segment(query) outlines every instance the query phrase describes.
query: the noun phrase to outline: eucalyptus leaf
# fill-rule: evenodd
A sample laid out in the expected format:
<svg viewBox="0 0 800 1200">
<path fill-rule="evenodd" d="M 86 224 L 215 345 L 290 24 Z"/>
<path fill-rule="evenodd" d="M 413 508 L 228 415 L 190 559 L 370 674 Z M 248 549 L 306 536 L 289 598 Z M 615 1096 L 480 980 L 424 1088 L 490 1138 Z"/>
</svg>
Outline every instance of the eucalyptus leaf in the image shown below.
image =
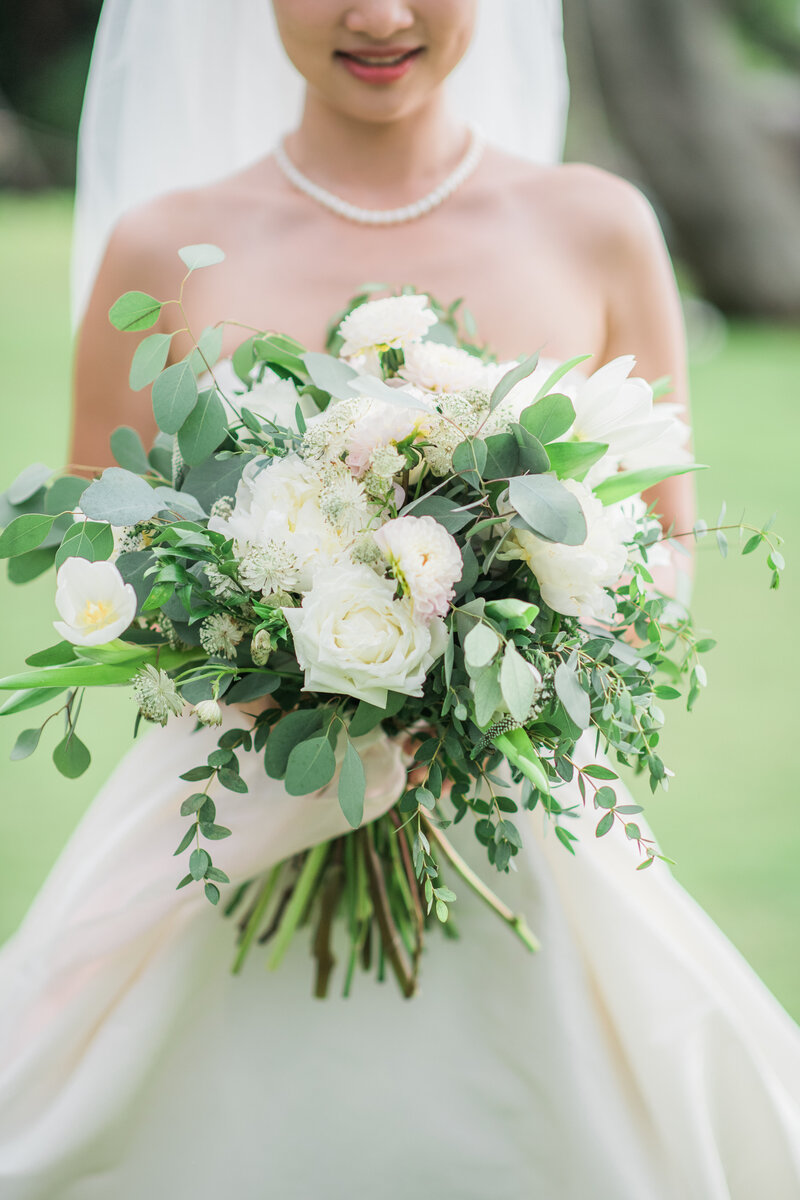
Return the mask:
<svg viewBox="0 0 800 1200">
<path fill-rule="evenodd" d="M 539 355 L 538 351 L 507 372 L 500 380 L 492 393 L 490 400 L 490 410 L 494 410 L 497 406 L 516 385 L 533 373 L 538 363 Z"/>
<path fill-rule="evenodd" d="M 503 699 L 499 681 L 499 664 L 485 668 L 476 675 L 473 681 L 473 690 L 476 724 L 482 729 L 489 725 L 495 712 L 503 707 Z"/>
<path fill-rule="evenodd" d="M 524 722 L 527 718 L 538 688 L 538 681 L 530 665 L 519 653 L 514 643 L 509 641 L 506 645 L 500 669 L 500 685 L 503 697 L 511 715 L 517 721 Z"/>
<path fill-rule="evenodd" d="M 210 456 L 224 439 L 227 433 L 227 421 L 224 407 L 214 388 L 201 393 L 178 433 L 178 445 L 185 463 L 191 466 L 197 465 Z"/>
<path fill-rule="evenodd" d="M 33 754 L 38 746 L 43 727 L 23 730 L 18 736 L 10 754 L 11 761 L 18 761 L 26 758 Z"/>
<path fill-rule="evenodd" d="M 198 401 L 198 387 L 190 362 L 185 359 L 168 367 L 156 378 L 152 388 L 152 399 L 153 411 L 157 425 L 164 433 L 175 434 L 181 428 Z"/>
<path fill-rule="evenodd" d="M 173 335 L 165 333 L 155 333 L 144 338 L 137 347 L 133 357 L 129 373 L 129 385 L 132 391 L 139 391 L 154 382 L 166 364 Z"/>
<path fill-rule="evenodd" d="M 36 462 L 25 468 L 17 477 L 7 490 L 6 497 L 10 504 L 15 505 L 21 504 L 32 497 L 53 475 L 52 469 L 45 464 Z"/>
<path fill-rule="evenodd" d="M 8 564 L 8 577 L 10 582 L 16 585 L 27 583 L 38 577 L 53 566 L 55 557 L 55 548 L 51 546 L 40 546 L 40 547 L 9 559 Z"/>
<path fill-rule="evenodd" d="M 44 503 L 45 511 L 54 515 L 70 512 L 78 506 L 82 495 L 89 485 L 91 481 L 77 476 L 65 475 L 56 479 L 46 493 Z"/>
<path fill-rule="evenodd" d="M 512 434 L 506 433 L 501 433 L 488 436 L 485 440 L 487 453 L 484 478 L 489 479 L 508 479 L 519 472 L 519 450 L 516 440 Z"/>
<path fill-rule="evenodd" d="M 458 474 L 472 486 L 480 490 L 483 473 L 487 460 L 487 449 L 485 444 L 480 438 L 470 438 L 463 441 L 456 446 L 452 456 L 452 466 L 454 473 Z"/>
<path fill-rule="evenodd" d="M 213 325 L 205 328 L 201 334 L 196 346 L 192 351 L 189 357 L 190 365 L 195 375 L 199 375 L 211 368 L 216 364 L 220 356 L 223 342 L 224 330 L 223 325 Z"/>
<path fill-rule="evenodd" d="M 535 398 L 537 401 L 550 393 L 552 388 L 570 371 L 581 363 L 592 356 L 588 354 L 573 357 L 554 369 L 541 386 Z"/>
<path fill-rule="evenodd" d="M 496 632 L 486 624 L 481 622 L 474 625 L 463 641 L 463 646 L 466 663 L 471 668 L 479 668 L 487 666 L 492 660 L 500 648 L 500 639 Z"/>
<path fill-rule="evenodd" d="M 349 384 L 358 376 L 356 370 L 343 361 L 330 355 L 313 352 L 308 352 L 302 355 L 302 360 L 313 384 L 336 399 L 352 399 L 354 394 Z"/>
<path fill-rule="evenodd" d="M 546 447 L 552 467 L 559 478 L 572 478 L 583 480 L 590 467 L 604 456 L 608 450 L 608 444 L 590 442 L 552 442 Z"/>
<path fill-rule="evenodd" d="M 110 524 L 87 521 L 77 521 L 67 531 L 55 555 L 55 565 L 57 569 L 68 557 L 76 557 L 91 561 L 99 561 L 106 560 L 110 557 L 114 547 L 114 537 Z"/>
<path fill-rule="evenodd" d="M 241 479 L 243 468 L 256 456 L 253 454 L 243 454 L 225 459 L 212 457 L 190 469 L 182 484 L 182 494 L 189 493 L 194 496 L 205 511 L 209 512 L 214 502 L 224 497 L 233 497 Z"/>
<path fill-rule="evenodd" d="M 53 762 L 61 774 L 68 778 L 77 778 L 87 770 L 91 762 L 90 752 L 83 742 L 73 732 L 68 734 L 58 743 L 53 752 Z"/>
<path fill-rule="evenodd" d="M 548 453 L 537 437 L 532 434 L 521 425 L 515 424 L 511 426 L 511 431 L 517 443 L 520 467 L 523 472 L 538 474 L 550 470 L 551 465 Z"/>
<path fill-rule="evenodd" d="M 218 264 L 225 259 L 225 254 L 218 246 L 211 244 L 194 244 L 178 249 L 178 255 L 190 271 Z"/>
<path fill-rule="evenodd" d="M 325 713 L 320 709 L 300 709 L 286 715 L 272 727 L 265 747 L 265 770 L 270 777 L 281 779 L 287 770 L 288 760 L 292 749 L 322 728 L 325 720 Z"/>
<path fill-rule="evenodd" d="M 447 531 L 452 534 L 457 532 L 474 520 L 474 514 L 456 501 L 437 494 L 425 496 L 405 508 L 400 515 L 426 516 L 433 516 Z"/>
<path fill-rule="evenodd" d="M 154 494 L 160 502 L 158 510 L 169 510 L 177 512 L 190 519 L 203 519 L 207 514 L 192 494 L 184 489 L 178 490 L 164 486 L 154 488 Z"/>
<path fill-rule="evenodd" d="M 405 695 L 390 691 L 387 696 L 387 702 L 385 707 L 381 708 L 364 701 L 360 701 L 348 726 L 349 735 L 352 739 L 362 736 L 370 731 L 382 720 L 387 719 L 396 714 L 407 700 Z"/>
<path fill-rule="evenodd" d="M 0 558 L 7 558 L 29 552 L 39 546 L 48 534 L 55 518 L 48 514 L 31 513 L 20 515 L 11 521 L 0 535 Z"/>
<path fill-rule="evenodd" d="M 338 798 L 343 813 L 351 827 L 356 828 L 362 823 L 366 785 L 366 777 L 362 760 L 352 743 L 348 738 L 338 784 Z"/>
<path fill-rule="evenodd" d="M 568 431 L 575 419 L 574 406 L 567 396 L 556 392 L 545 396 L 524 409 L 519 418 L 520 424 L 543 443 L 551 443 Z"/>
<path fill-rule="evenodd" d="M 81 507 L 85 515 L 92 520 L 105 521 L 114 525 L 131 525 L 154 517 L 162 506 L 152 488 L 137 475 L 118 467 L 110 467 L 105 470 L 101 476 L 86 489 L 81 499 Z"/>
<path fill-rule="evenodd" d="M 111 451 L 118 465 L 122 468 L 138 475 L 148 474 L 149 468 L 148 458 L 139 434 L 133 428 L 126 426 L 119 426 L 111 433 L 110 444 Z"/>
<path fill-rule="evenodd" d="M 554 681 L 556 693 L 571 720 L 582 730 L 588 728 L 590 721 L 590 698 L 586 692 L 581 686 L 577 676 L 564 662 L 556 668 Z"/>
<path fill-rule="evenodd" d="M 582 545 L 586 538 L 586 521 L 579 501 L 551 474 L 516 476 L 509 481 L 509 501 L 514 509 L 533 532 L 547 540 L 572 545 Z"/>
<path fill-rule="evenodd" d="M 289 754 L 284 785 L 290 795 L 301 796 L 317 791 L 330 782 L 336 771 L 335 755 L 327 736 L 321 735 L 303 741 L 294 747 Z"/>
<path fill-rule="evenodd" d="M 121 296 L 112 306 L 109 312 L 109 321 L 114 327 L 123 332 L 133 332 L 150 328 L 158 321 L 162 308 L 161 302 L 148 294 L 138 291 L 130 291 Z"/>
<path fill-rule="evenodd" d="M 243 703 L 275 692 L 281 684 L 281 677 L 274 673 L 264 670 L 245 675 L 240 681 L 231 686 L 226 693 L 226 701 L 230 703 Z"/>
</svg>

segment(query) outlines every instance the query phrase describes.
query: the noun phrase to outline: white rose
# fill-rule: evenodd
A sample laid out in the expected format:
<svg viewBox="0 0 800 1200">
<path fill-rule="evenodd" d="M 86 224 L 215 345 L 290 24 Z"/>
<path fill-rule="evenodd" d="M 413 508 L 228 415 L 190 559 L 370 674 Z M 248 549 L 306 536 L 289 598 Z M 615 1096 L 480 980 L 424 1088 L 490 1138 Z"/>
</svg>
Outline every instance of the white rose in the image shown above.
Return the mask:
<svg viewBox="0 0 800 1200">
<path fill-rule="evenodd" d="M 319 571 L 300 608 L 286 608 L 282 611 L 292 631 L 297 659 L 305 674 L 304 687 L 306 691 L 349 695 L 384 708 L 389 690 L 420 697 L 428 669 L 443 651 L 446 640 L 444 623 L 435 619 L 429 626 L 415 619 L 409 601 L 393 599 L 395 582 L 378 576 L 365 565 L 341 565 Z"/>
<path fill-rule="evenodd" d="M 570 479 L 560 481 L 579 501 L 586 520 L 587 534 L 585 541 L 577 546 L 548 542 L 525 530 L 513 529 L 500 556 L 506 558 L 520 558 L 526 561 L 537 580 L 544 601 L 555 611 L 585 620 L 611 621 L 616 608 L 613 598 L 605 589 L 617 583 L 625 568 L 628 557 L 627 543 L 635 533 L 635 522 L 617 507 L 606 508 L 583 483 Z"/>
<path fill-rule="evenodd" d="M 124 582 L 119 570 L 113 563 L 105 561 L 91 562 L 79 557 L 69 557 L 58 570 L 55 604 L 63 620 L 53 622 L 56 631 L 66 640 L 76 645 L 93 646 L 106 644 L 120 635 L 132 622 L 136 614 L 137 603 L 135 591 L 131 585 Z"/>
<path fill-rule="evenodd" d="M 488 387 L 488 375 L 485 364 L 478 358 L 459 347 L 429 341 L 408 345 L 404 351 L 404 363 L 399 372 L 400 376 L 409 382 L 427 391 L 442 392 L 457 392 L 473 387 Z"/>
<path fill-rule="evenodd" d="M 395 577 L 400 580 L 410 597 L 415 615 L 425 622 L 445 615 L 453 598 L 455 582 L 460 579 L 463 571 L 462 555 L 456 540 L 440 523 L 430 516 L 416 517 L 409 515 L 390 520 L 374 533 L 375 540 L 391 565 Z"/>
<path fill-rule="evenodd" d="M 410 344 L 421 340 L 436 321 L 436 316 L 430 309 L 428 295 L 414 294 L 380 299 L 363 304 L 347 315 L 340 325 L 338 332 L 344 340 L 340 355 L 345 358 L 393 348 L 405 349 Z"/>
</svg>

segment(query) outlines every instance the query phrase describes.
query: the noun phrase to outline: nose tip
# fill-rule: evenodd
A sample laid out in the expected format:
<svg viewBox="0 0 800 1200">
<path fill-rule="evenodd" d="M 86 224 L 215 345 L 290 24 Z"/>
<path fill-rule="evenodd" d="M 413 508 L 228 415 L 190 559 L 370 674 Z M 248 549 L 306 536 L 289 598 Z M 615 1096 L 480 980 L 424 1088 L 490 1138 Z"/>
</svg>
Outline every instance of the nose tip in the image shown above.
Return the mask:
<svg viewBox="0 0 800 1200">
<path fill-rule="evenodd" d="M 363 0 L 362 3 L 351 6 L 345 15 L 345 25 L 349 32 L 364 34 L 376 40 L 385 40 L 401 30 L 406 30 L 414 24 L 414 16 L 407 4 L 398 0 Z"/>
</svg>

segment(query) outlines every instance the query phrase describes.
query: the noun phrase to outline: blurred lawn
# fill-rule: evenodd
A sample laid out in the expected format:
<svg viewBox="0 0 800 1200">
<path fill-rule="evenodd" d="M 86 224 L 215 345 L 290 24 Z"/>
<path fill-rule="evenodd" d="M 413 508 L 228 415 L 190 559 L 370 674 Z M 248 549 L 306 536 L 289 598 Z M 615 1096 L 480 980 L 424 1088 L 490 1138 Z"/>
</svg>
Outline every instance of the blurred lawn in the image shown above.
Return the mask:
<svg viewBox="0 0 800 1200">
<path fill-rule="evenodd" d="M 697 457 L 714 468 L 699 476 L 700 511 L 712 524 L 724 497 L 734 519 L 744 509 L 752 523 L 761 523 L 776 508 L 788 548 L 789 568 L 780 592 L 770 593 L 762 555 L 721 561 L 709 539 L 700 545 L 694 609 L 698 625 L 713 632 L 720 645 L 705 659 L 711 687 L 690 717 L 673 703 L 662 748 L 676 775 L 669 792 L 653 797 L 635 781 L 664 852 L 677 861 L 676 875 L 742 951 L 794 1017 L 800 1019 L 800 870 L 800 811 L 794 790 L 793 733 L 798 723 L 797 683 L 800 678 L 797 569 L 791 560 L 800 541 L 800 503 L 796 483 L 800 365 L 800 339 L 796 330 L 735 326 L 721 355 L 693 369 L 694 419 Z M 70 210 L 68 197 L 47 196 L 21 200 L 0 196 L 0 350 L 4 436 L 0 442 L 0 485 L 4 486 L 30 461 L 62 464 L 68 429 L 70 340 L 67 318 L 67 270 Z M 0 783 L 2 790 L 0 861 L 0 940 L 15 927 L 78 818 L 129 742 L 132 715 L 124 693 L 113 693 L 88 697 L 84 729 L 94 728 L 92 767 L 78 782 L 61 780 L 45 753 L 13 765 L 6 760 L 18 730 L 34 723 L 28 713 L 6 719 L 0 727 Z M 21 670 L 25 654 L 42 645 L 53 616 L 51 576 L 17 590 L 0 580 L 4 619 L 0 639 L 0 671 Z"/>
</svg>

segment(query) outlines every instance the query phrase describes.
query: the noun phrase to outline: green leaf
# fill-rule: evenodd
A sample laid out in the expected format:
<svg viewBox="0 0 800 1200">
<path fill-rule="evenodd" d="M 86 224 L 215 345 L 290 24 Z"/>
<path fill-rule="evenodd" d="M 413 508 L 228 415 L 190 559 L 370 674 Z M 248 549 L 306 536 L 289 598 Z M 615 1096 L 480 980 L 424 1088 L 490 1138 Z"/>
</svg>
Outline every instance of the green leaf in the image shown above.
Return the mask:
<svg viewBox="0 0 800 1200">
<path fill-rule="evenodd" d="M 231 830 L 224 826 L 208 822 L 200 822 L 200 832 L 203 837 L 210 840 L 221 840 L 231 836 Z"/>
<path fill-rule="evenodd" d="M 112 306 L 109 312 L 109 321 L 114 327 L 123 332 L 133 332 L 150 328 L 158 321 L 162 308 L 162 304 L 150 295 L 139 291 L 130 291 L 121 296 Z"/>
<path fill-rule="evenodd" d="M 35 549 L 26 553 L 9 559 L 8 564 L 8 577 L 11 583 L 17 585 L 26 583 L 38 577 L 53 566 L 55 559 L 55 547 L 49 546 Z"/>
<path fill-rule="evenodd" d="M 360 756 L 348 738 L 338 784 L 338 798 L 343 813 L 348 822 L 353 828 L 357 828 L 362 822 L 366 785 L 366 775 Z"/>
<path fill-rule="evenodd" d="M 594 488 L 594 494 L 606 505 L 614 503 L 640 493 L 666 479 L 691 472 L 707 469 L 705 464 L 689 463 L 646 468 L 636 471 L 621 472 L 603 481 Z"/>
<path fill-rule="evenodd" d="M 154 416 L 159 427 L 165 433 L 176 434 L 191 413 L 198 400 L 198 390 L 196 378 L 187 359 L 166 368 L 156 379 L 152 388 L 152 400 Z"/>
<path fill-rule="evenodd" d="M 484 478 L 489 479 L 507 479 L 519 472 L 519 448 L 513 435 L 509 433 L 489 435 L 485 440 L 487 454 Z"/>
<path fill-rule="evenodd" d="M 82 494 L 88 487 L 91 481 L 77 476 L 65 475 L 56 479 L 46 493 L 44 506 L 46 512 L 56 515 L 71 511 L 79 504 Z"/>
<path fill-rule="evenodd" d="M 543 443 L 551 443 L 568 431 L 575 419 L 575 411 L 572 403 L 567 396 L 557 393 L 547 395 L 525 408 L 520 415 L 520 424 Z"/>
<path fill-rule="evenodd" d="M 131 663 L 116 665 L 97 665 L 78 662 L 32 672 L 20 673 L 0 679 L 0 690 L 13 690 L 19 688 L 57 688 L 61 690 L 72 687 L 125 683 L 132 678 L 138 668 L 137 661 Z"/>
<path fill-rule="evenodd" d="M 213 883 L 207 882 L 204 887 L 204 892 L 206 897 L 211 903 L 215 905 L 219 902 L 220 896 L 219 888 Z"/>
<path fill-rule="evenodd" d="M 7 558 L 25 553 L 38 547 L 50 531 L 55 518 L 51 515 L 32 513 L 18 516 L 7 525 L 0 537 L 0 558 Z"/>
<path fill-rule="evenodd" d="M 289 755 L 284 783 L 287 792 L 291 795 L 302 796 L 318 790 L 331 781 L 336 769 L 336 762 L 334 752 L 327 737 L 322 735 L 304 741 L 294 746 Z"/>
<path fill-rule="evenodd" d="M 759 547 L 763 539 L 761 534 L 757 533 L 749 538 L 742 550 L 742 554 L 743 556 L 751 553 Z"/>
<path fill-rule="evenodd" d="M 212 389 L 201 393 L 191 411 L 178 432 L 178 445 L 184 461 L 191 466 L 198 464 L 207 458 L 225 438 L 227 431 L 227 421 L 224 407 L 215 390 Z"/>
<path fill-rule="evenodd" d="M 474 520 L 474 513 L 470 510 L 465 511 L 459 502 L 437 494 L 424 496 L 418 501 L 413 502 L 402 510 L 401 515 L 426 516 L 432 516 L 450 533 L 456 533 Z"/>
<path fill-rule="evenodd" d="M 213 769 L 207 766 L 199 766 L 191 769 L 179 776 L 182 780 L 189 781 L 201 781 L 210 778 L 214 772 Z"/>
<path fill-rule="evenodd" d="M 119 466 L 137 475 L 143 475 L 149 472 L 149 465 L 146 453 L 139 434 L 133 429 L 127 426 L 120 426 L 114 430 L 110 438 L 110 445 L 111 451 Z"/>
<path fill-rule="evenodd" d="M 528 629 L 539 612 L 538 605 L 512 597 L 488 601 L 485 609 L 487 616 L 503 621 L 507 629 L 511 630 L 522 629 Z"/>
<path fill-rule="evenodd" d="M 206 793 L 194 793 L 184 800 L 180 807 L 180 816 L 189 816 L 199 811 L 207 799 Z"/>
<path fill-rule="evenodd" d="M 548 377 L 540 388 L 535 399 L 538 400 L 551 392 L 551 389 L 571 370 L 582 362 L 590 358 L 591 354 L 577 355 L 556 367 Z"/>
<path fill-rule="evenodd" d="M 17 738 L 10 755 L 10 760 L 15 761 L 25 759 L 34 753 L 38 746 L 43 727 L 22 730 Z"/>
<path fill-rule="evenodd" d="M 225 259 L 225 254 L 217 245 L 207 244 L 195 244 L 183 247 L 178 250 L 178 255 L 190 271 L 218 264 Z"/>
<path fill-rule="evenodd" d="M 696 653 L 706 653 L 713 649 L 717 643 L 715 639 L 711 638 L 705 638 L 698 641 L 695 646 Z"/>
<path fill-rule="evenodd" d="M 154 382 L 164 367 L 168 356 L 172 338 L 172 334 L 162 333 L 155 333 L 143 339 L 137 347 L 133 357 L 129 373 L 129 385 L 132 391 L 138 391 Z"/>
<path fill-rule="evenodd" d="M 509 482 L 509 501 L 514 509 L 533 532 L 547 540 L 572 545 L 580 545 L 585 541 L 587 532 L 585 518 L 579 501 L 553 475 L 524 475 L 512 478 Z"/>
<path fill-rule="evenodd" d="M 556 668 L 554 680 L 556 693 L 571 720 L 582 730 L 588 728 L 590 721 L 590 698 L 580 684 L 577 675 L 566 664 L 562 663 Z"/>
<path fill-rule="evenodd" d="M 540 355 L 536 352 L 532 355 L 507 372 L 500 380 L 492 393 L 490 400 L 490 410 L 494 410 L 497 406 L 516 385 L 534 372 Z"/>
<path fill-rule="evenodd" d="M 487 462 L 487 451 L 485 443 L 480 438 L 471 438 L 463 441 L 456 446 L 452 456 L 452 465 L 454 473 L 459 475 L 474 487 L 480 488 L 482 476 Z"/>
<path fill-rule="evenodd" d="M 189 356 L 189 362 L 195 375 L 200 375 L 209 368 L 213 369 L 220 356 L 224 333 L 223 326 L 211 326 L 205 327 L 196 345 Z"/>
<path fill-rule="evenodd" d="M 571 478 L 583 480 L 590 467 L 604 456 L 609 448 L 607 444 L 591 442 L 553 442 L 546 446 L 552 468 L 560 479 Z"/>
<path fill-rule="evenodd" d="M 463 642 L 463 646 L 466 662 L 470 668 L 481 668 L 487 666 L 493 659 L 500 647 L 500 639 L 497 633 L 485 623 L 481 622 L 473 626 Z"/>
<path fill-rule="evenodd" d="M 28 688 L 17 691 L 0 706 L 0 716 L 14 714 L 45 703 L 62 694 L 67 689 L 64 687 L 55 687 L 51 688 Z"/>
<path fill-rule="evenodd" d="M 614 771 L 599 764 L 592 764 L 583 768 L 583 773 L 591 777 L 600 779 L 609 780 L 617 779 L 618 775 Z"/>
<path fill-rule="evenodd" d="M 595 832 L 598 838 L 603 836 L 612 828 L 614 821 L 614 813 L 610 811 L 605 813 L 598 823 Z"/>
<path fill-rule="evenodd" d="M 605 786 L 598 789 L 595 795 L 594 801 L 596 806 L 601 808 L 612 809 L 616 806 L 617 798 L 613 788 Z"/>
<path fill-rule="evenodd" d="M 248 786 L 244 779 L 233 769 L 223 768 L 218 771 L 217 777 L 220 784 L 227 789 L 240 794 L 248 793 Z"/>
<path fill-rule="evenodd" d="M 53 470 L 43 463 L 36 462 L 25 468 L 17 477 L 7 490 L 6 497 L 9 503 L 16 506 L 22 504 L 33 496 L 53 475 Z"/>
<path fill-rule="evenodd" d="M 246 675 L 238 682 L 231 686 L 226 695 L 226 702 L 235 703 L 244 703 L 263 696 L 271 694 L 277 690 L 281 682 L 281 677 L 274 673 L 263 670 Z"/>
<path fill-rule="evenodd" d="M 302 361 L 313 384 L 336 399 L 352 399 L 354 393 L 349 385 L 357 377 L 357 372 L 345 362 L 332 356 L 315 352 L 310 352 L 302 354 Z"/>
<path fill-rule="evenodd" d="M 476 724 L 482 729 L 486 728 L 497 710 L 502 709 L 503 699 L 499 681 L 499 663 L 496 667 L 482 669 L 474 679 L 473 688 Z"/>
<path fill-rule="evenodd" d="M 220 883 L 230 883 L 230 878 L 226 873 L 218 868 L 212 866 L 207 869 L 206 878 Z"/>
<path fill-rule="evenodd" d="M 510 429 L 518 445 L 521 473 L 540 474 L 550 469 L 550 460 L 547 452 L 537 437 L 530 433 L 521 424 L 513 424 Z"/>
<path fill-rule="evenodd" d="M 204 877 L 206 871 L 211 864 L 211 860 L 209 855 L 204 849 L 195 849 L 190 856 L 189 865 L 189 870 L 194 880 L 198 881 Z"/>
<path fill-rule="evenodd" d="M 783 556 L 778 550 L 773 550 L 767 557 L 767 563 L 770 568 L 776 571 L 780 571 L 785 569 L 785 561 Z"/>
<path fill-rule="evenodd" d="M 500 670 L 500 686 L 504 700 L 512 717 L 517 721 L 524 722 L 527 718 L 537 691 L 537 681 L 528 663 L 518 652 L 513 642 L 507 642 L 505 649 Z"/>
<path fill-rule="evenodd" d="M 72 661 L 76 658 L 76 649 L 71 643 L 62 640 L 58 643 L 43 650 L 35 652 L 26 658 L 26 665 L 37 667 L 60 665 Z"/>
<path fill-rule="evenodd" d="M 83 774 L 90 765 L 91 757 L 88 749 L 74 732 L 64 737 L 53 750 L 53 762 L 61 774 L 68 778 L 76 778 Z"/>
<path fill-rule="evenodd" d="M 99 479 L 88 486 L 81 499 L 81 508 L 88 518 L 116 525 L 131 525 L 152 518 L 163 507 L 151 487 L 137 475 L 118 467 L 110 467 L 105 470 Z"/>
<path fill-rule="evenodd" d="M 407 695 L 390 691 L 387 695 L 387 704 L 383 709 L 364 701 L 360 701 L 348 726 L 348 731 L 351 738 L 356 738 L 362 736 L 371 730 L 382 720 L 387 719 L 396 714 L 407 700 Z"/>
<path fill-rule="evenodd" d="M 57 569 L 68 557 L 78 557 L 90 561 L 105 561 L 111 556 L 114 546 L 113 532 L 109 523 L 99 523 L 88 521 L 77 521 L 66 533 L 55 555 L 55 565 Z"/>
<path fill-rule="evenodd" d="M 289 713 L 272 727 L 265 748 L 265 771 L 271 778 L 281 779 L 285 774 L 290 754 L 294 747 L 321 729 L 325 720 L 324 710 L 307 708 Z"/>
</svg>

